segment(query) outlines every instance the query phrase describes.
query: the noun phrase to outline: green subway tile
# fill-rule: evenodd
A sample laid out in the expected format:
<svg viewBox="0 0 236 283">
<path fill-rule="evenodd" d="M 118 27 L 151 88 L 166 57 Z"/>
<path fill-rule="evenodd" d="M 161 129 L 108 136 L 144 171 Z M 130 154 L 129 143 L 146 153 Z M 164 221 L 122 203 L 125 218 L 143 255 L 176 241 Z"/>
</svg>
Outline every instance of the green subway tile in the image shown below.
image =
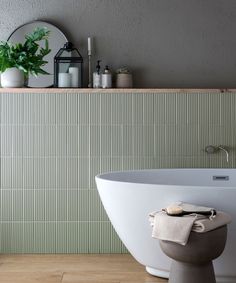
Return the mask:
<svg viewBox="0 0 236 283">
<path fill-rule="evenodd" d="M 166 94 L 165 99 L 165 110 L 164 108 L 165 114 L 165 122 L 163 123 L 170 124 L 176 124 L 177 122 L 177 100 L 178 94 L 174 93 L 168 93 L 170 94 Z"/>
<path fill-rule="evenodd" d="M 113 157 L 120 156 L 122 156 L 123 152 L 123 141 L 122 136 L 123 128 L 120 124 L 119 126 L 111 126 L 110 128 L 111 136 L 111 140 L 109 141 L 111 148 L 111 154 L 109 154 Z"/>
<path fill-rule="evenodd" d="M 165 149 L 166 139 L 166 126 L 163 124 L 155 124 L 154 127 L 153 132 L 154 130 L 154 142 L 153 140 L 154 148 L 153 155 L 158 156 L 165 155 L 166 153 Z"/>
<path fill-rule="evenodd" d="M 16 158 L 12 158 L 12 166 L 11 170 L 12 178 L 12 188 L 23 188 L 23 159 L 22 157 L 18 157 Z"/>
<path fill-rule="evenodd" d="M 133 138 L 132 147 L 132 152 L 134 157 L 140 156 L 144 156 L 144 152 L 145 142 L 147 138 L 148 137 L 144 136 L 144 126 L 140 125 L 133 125 L 132 128 L 132 140 Z"/>
<path fill-rule="evenodd" d="M 43 128 L 41 133 L 42 137 L 40 137 L 43 147 L 43 156 L 49 157 L 49 156 L 51 157 L 56 155 L 56 145 L 55 147 L 56 141 L 56 126 L 54 125 L 45 125 Z"/>
<path fill-rule="evenodd" d="M 67 162 L 66 166 L 67 172 L 67 188 L 70 189 L 74 189 L 78 187 L 79 176 L 78 175 L 78 158 L 74 157 L 72 158 L 67 158 Z"/>
<path fill-rule="evenodd" d="M 123 170 L 123 160 L 122 156 L 118 157 L 112 157 L 111 160 L 111 171 L 119 171 Z M 103 160 L 102 158 L 101 160 Z"/>
<path fill-rule="evenodd" d="M 89 137 L 90 139 L 89 132 L 90 132 L 89 127 L 88 125 L 78 125 L 78 146 L 77 144 L 78 152 L 78 156 L 83 157 L 88 157 L 89 155 Z"/>
<path fill-rule="evenodd" d="M 154 123 L 157 124 L 162 124 L 166 123 L 166 94 L 163 94 L 161 93 L 157 95 L 154 95 Z"/>
<path fill-rule="evenodd" d="M 42 222 L 34 222 L 33 228 L 34 232 L 34 240 L 33 245 L 34 247 L 33 252 L 36 253 L 45 253 L 45 224 Z"/>
<path fill-rule="evenodd" d="M 110 93 L 111 103 L 111 107 L 109 108 L 107 108 L 106 112 L 110 113 L 111 117 L 111 119 L 110 121 L 112 125 L 119 125 L 123 123 L 123 122 L 127 122 L 127 121 L 123 115 L 123 110 L 122 112 L 124 105 L 124 98 L 125 94 L 119 93 L 112 93 L 111 95 Z"/>
<path fill-rule="evenodd" d="M 99 93 L 94 93 L 96 94 L 91 94 L 89 97 L 89 104 L 90 116 L 89 120 L 90 124 L 100 124 L 101 120 L 101 94 Z"/>
<path fill-rule="evenodd" d="M 34 190 L 25 190 L 24 193 L 24 201 L 23 212 L 24 216 L 23 217 L 24 221 L 34 221 Z"/>
<path fill-rule="evenodd" d="M 90 136 L 89 143 L 90 149 L 89 147 L 89 152 L 90 156 L 100 156 L 101 152 L 101 126 L 99 125 L 90 125 L 90 129 L 89 136 Z"/>
<path fill-rule="evenodd" d="M 45 163 L 44 167 L 45 171 L 44 170 L 45 182 L 45 188 L 50 189 L 54 189 L 56 186 L 56 180 L 57 176 L 56 167 L 57 159 L 54 157 L 48 157 L 50 158 L 45 158 Z"/>
<path fill-rule="evenodd" d="M 89 172 L 90 162 L 89 158 L 78 158 L 78 174 L 77 172 L 78 180 L 78 187 L 81 188 L 88 188 L 89 184 Z"/>
<path fill-rule="evenodd" d="M 154 94 L 149 93 L 147 94 L 143 94 L 143 124 L 148 125 L 152 125 L 154 122 Z"/>
<path fill-rule="evenodd" d="M 68 191 L 66 190 L 57 190 L 56 198 L 57 208 L 57 221 L 67 221 L 67 217 L 68 201 Z"/>
<path fill-rule="evenodd" d="M 12 233 L 11 242 L 11 246 L 9 247 L 12 253 L 23 253 L 24 251 L 24 227 L 22 223 L 14 223 L 14 225 L 12 225 Z"/>
<path fill-rule="evenodd" d="M 34 126 L 30 125 L 25 125 L 22 127 L 23 135 L 23 156 L 26 157 L 30 157 L 34 156 L 35 145 L 34 134 Z"/>
<path fill-rule="evenodd" d="M 78 193 L 78 198 L 77 202 L 78 210 L 78 221 L 89 221 L 90 217 L 90 191 L 88 190 L 79 190 Z"/>
<path fill-rule="evenodd" d="M 78 122 L 78 94 L 74 93 L 70 93 L 66 95 L 67 97 L 66 103 L 67 109 L 67 124 L 75 124 L 75 126 Z"/>
<path fill-rule="evenodd" d="M 103 156 L 111 156 L 111 151 L 112 147 L 111 140 L 112 139 L 111 126 L 109 125 L 101 125 L 100 130 L 100 155 Z"/>
<path fill-rule="evenodd" d="M 236 118 L 235 113 L 234 115 L 235 109 L 236 108 L 232 108 L 233 100 L 232 98 L 236 95 L 235 94 L 229 93 L 223 93 L 221 99 L 221 124 L 225 126 L 227 126 L 231 125 L 232 122 L 231 117 L 232 117 Z M 236 107 L 235 103 L 233 106 L 235 106 Z M 232 120 L 235 121 L 235 119 Z"/>
<path fill-rule="evenodd" d="M 13 191 L 9 190 L 3 190 L 2 188 L 1 195 L 1 213 L 0 218 L 1 216 L 1 221 L 11 221 L 12 219 L 12 212 L 13 214 L 12 205 L 12 199 Z"/>
<path fill-rule="evenodd" d="M 180 93 L 182 94 L 176 94 L 176 123 L 179 124 L 186 124 L 188 121 L 188 113 L 187 108 L 189 95 L 185 93 Z"/>
<path fill-rule="evenodd" d="M 15 156 L 23 156 L 23 126 L 21 125 L 12 125 L 12 155 Z"/>
<path fill-rule="evenodd" d="M 57 217 L 57 207 L 56 198 L 57 194 L 56 190 L 45 190 L 45 203 L 44 205 L 45 221 L 56 221 Z"/>
<path fill-rule="evenodd" d="M 77 249 L 78 253 L 87 253 L 91 252 L 89 246 L 90 241 L 89 236 L 90 231 L 89 226 L 90 228 L 90 223 L 88 222 L 78 222 L 78 245 Z"/>
<path fill-rule="evenodd" d="M 209 123 L 212 124 L 221 124 L 221 102 L 222 94 L 220 93 L 210 93 L 209 95 L 208 93 L 209 99 Z"/>
<path fill-rule="evenodd" d="M 97 222 L 90 222 L 89 225 L 89 231 L 88 235 L 89 241 L 89 253 L 100 253 L 101 251 L 100 247 L 101 237 L 101 223 Z"/>
<path fill-rule="evenodd" d="M 209 124 L 210 119 L 210 115 L 209 111 L 210 107 L 209 103 L 210 103 L 209 99 L 209 95 L 204 93 L 205 94 L 201 93 L 202 94 L 198 94 L 198 112 L 199 110 L 198 117 L 198 124 L 205 126 L 205 125 Z"/>
<path fill-rule="evenodd" d="M 67 133 L 68 127 L 65 125 L 57 125 L 56 128 L 56 140 L 54 145 L 55 147 L 56 152 L 56 156 L 66 157 L 67 155 Z"/>
<path fill-rule="evenodd" d="M 68 196 L 67 194 L 68 202 L 68 216 L 67 220 L 70 221 L 77 221 L 78 219 L 78 190 L 68 190 Z"/>
<path fill-rule="evenodd" d="M 66 252 L 69 253 L 77 253 L 78 251 L 78 223 L 76 222 L 71 222 L 67 224 L 67 237 L 66 248 L 67 246 Z M 65 243 L 62 244 L 65 245 Z"/>
<path fill-rule="evenodd" d="M 23 253 L 32 253 L 34 250 L 35 238 L 34 223 L 32 222 L 28 223 L 24 223 L 23 226 L 24 239 L 23 246 Z"/>
<path fill-rule="evenodd" d="M 132 104 L 132 94 L 124 94 L 123 97 L 123 101 L 121 111 L 123 119 L 123 123 L 126 124 L 132 124 L 133 111 Z"/>
<path fill-rule="evenodd" d="M 38 189 L 34 191 L 34 217 L 35 221 L 44 221 L 45 219 L 45 190 L 43 189 Z"/>
<path fill-rule="evenodd" d="M 54 243 L 55 245 L 55 249 L 57 253 L 66 253 L 67 251 L 68 233 L 68 224 L 65 222 L 57 222 L 56 225 L 56 238 Z"/>
<path fill-rule="evenodd" d="M 5 124 L 10 125 L 13 123 L 13 113 L 14 111 L 12 106 L 13 104 L 13 96 L 8 94 L 9 93 L 3 94 L 2 92 L 1 97 L 1 124 Z"/>
<path fill-rule="evenodd" d="M 15 189 L 17 190 L 12 190 L 12 200 L 11 204 L 12 214 L 12 221 L 21 221 L 23 220 L 23 216 L 24 200 L 24 191 L 20 189 Z"/>
<path fill-rule="evenodd" d="M 112 99 L 110 94 L 106 94 L 108 95 L 101 95 L 100 98 L 100 113 L 101 117 L 100 118 L 100 122 L 102 125 L 105 124 L 111 124 L 112 122 L 112 118 L 111 103 Z M 91 123 L 93 123 L 93 120 L 91 120 Z M 99 111 L 97 114 L 99 115 Z M 99 107 L 99 105 L 96 106 Z"/>
<path fill-rule="evenodd" d="M 65 157 L 58 157 L 56 161 L 56 188 L 59 189 L 66 189 L 67 187 L 67 176 L 68 178 L 67 169 L 67 158 Z"/>
<path fill-rule="evenodd" d="M 67 95 L 66 95 L 63 93 L 58 93 L 56 96 L 56 115 L 56 124 L 66 124 L 67 122 Z"/>
<path fill-rule="evenodd" d="M 57 224 L 55 222 L 47 223 L 47 221 L 44 225 L 45 239 L 45 253 L 55 253 L 56 251 L 56 246 L 57 228 Z"/>
<path fill-rule="evenodd" d="M 77 112 L 78 120 L 78 124 L 82 125 L 87 124 L 89 124 L 89 112 L 90 114 L 89 108 L 90 94 L 82 93 L 78 93 L 78 98 L 77 96 L 78 101 Z"/>
<path fill-rule="evenodd" d="M 37 189 L 44 189 L 46 185 L 45 182 L 45 176 L 46 172 L 45 171 L 46 159 L 44 158 L 34 158 L 34 177 L 34 188 Z"/>
<path fill-rule="evenodd" d="M 133 129 L 132 125 L 124 125 L 123 128 L 123 135 L 122 133 L 123 140 L 122 145 L 123 143 L 123 154 L 125 157 L 128 156 L 132 156 L 133 154 L 133 138 L 134 140 L 133 133 Z"/>
<path fill-rule="evenodd" d="M 132 97 L 132 124 L 143 124 L 143 94 L 133 94 Z"/>
<path fill-rule="evenodd" d="M 45 115 L 45 95 L 43 94 L 32 94 L 34 98 L 33 104 L 34 114 L 34 122 L 36 125 L 39 124 L 45 124 L 46 120 L 45 121 L 46 116 Z"/>
<path fill-rule="evenodd" d="M 23 124 L 24 118 L 24 111 L 22 111 L 23 107 L 24 95 L 23 93 L 14 93 L 10 94 L 12 97 L 12 117 L 13 115 L 12 123 L 15 124 Z"/>
<path fill-rule="evenodd" d="M 0 247 L 1 253 L 9 253 L 11 252 L 11 248 L 12 232 L 12 224 L 10 223 L 1 223 L 0 228 Z"/>
<path fill-rule="evenodd" d="M 11 125 L 2 125 L 0 126 L 1 134 L 1 140 L 0 155 L 3 157 L 10 157 L 12 154 L 12 129 Z"/>
<path fill-rule="evenodd" d="M 154 125 L 150 124 L 152 125 L 144 125 L 142 130 L 143 140 L 143 156 L 153 156 L 155 152 L 155 148 L 154 137 L 155 136 L 154 129 Z"/>
<path fill-rule="evenodd" d="M 55 124 L 56 122 L 56 109 L 57 105 L 56 104 L 57 94 L 53 93 L 46 95 L 45 96 L 45 115 L 45 122 L 48 124 Z"/>
<path fill-rule="evenodd" d="M 8 189 L 12 188 L 12 158 L 8 157 L 6 158 L 1 158 L 1 164 L 0 168 L 1 176 L 0 180 L 1 184 L 1 189 Z"/>
<path fill-rule="evenodd" d="M 78 156 L 78 126 L 76 125 L 69 125 L 71 126 L 67 126 L 67 134 L 66 138 L 67 150 L 67 156 L 72 156 L 70 157 L 77 156 Z"/>
</svg>

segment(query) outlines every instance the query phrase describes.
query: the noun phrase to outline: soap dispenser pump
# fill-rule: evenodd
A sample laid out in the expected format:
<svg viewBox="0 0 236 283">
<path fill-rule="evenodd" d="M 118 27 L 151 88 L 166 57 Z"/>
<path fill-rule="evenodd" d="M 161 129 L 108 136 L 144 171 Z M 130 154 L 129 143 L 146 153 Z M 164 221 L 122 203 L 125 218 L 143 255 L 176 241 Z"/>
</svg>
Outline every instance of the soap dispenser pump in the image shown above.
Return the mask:
<svg viewBox="0 0 236 283">
<path fill-rule="evenodd" d="M 101 60 L 98 60 L 97 63 L 96 67 L 96 71 L 93 74 L 93 88 L 101 88 L 102 86 L 101 78 L 101 74 L 100 69 L 101 69 L 100 64 Z"/>
<path fill-rule="evenodd" d="M 102 75 L 102 88 L 112 88 L 112 74 L 108 66 L 106 64 L 106 66 Z"/>
</svg>

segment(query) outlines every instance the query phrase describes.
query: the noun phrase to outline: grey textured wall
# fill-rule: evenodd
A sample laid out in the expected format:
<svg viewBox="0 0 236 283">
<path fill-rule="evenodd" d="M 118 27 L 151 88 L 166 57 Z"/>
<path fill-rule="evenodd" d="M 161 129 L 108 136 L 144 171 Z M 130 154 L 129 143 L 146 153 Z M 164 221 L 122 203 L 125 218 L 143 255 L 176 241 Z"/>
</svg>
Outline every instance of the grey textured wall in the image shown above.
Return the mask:
<svg viewBox="0 0 236 283">
<path fill-rule="evenodd" d="M 104 64 L 110 64 L 114 69 L 122 65 L 128 65 L 134 70 L 135 87 L 236 87 L 236 0 L 230 0 L 104 0 L 0 0 L 0 23 L 1 39 L 5 39 L 17 26 L 29 21 L 39 19 L 51 22 L 59 26 L 79 48 L 83 56 L 86 56 L 87 36 L 91 35 L 95 38 L 96 52 L 96 57 L 102 59 Z"/>
</svg>

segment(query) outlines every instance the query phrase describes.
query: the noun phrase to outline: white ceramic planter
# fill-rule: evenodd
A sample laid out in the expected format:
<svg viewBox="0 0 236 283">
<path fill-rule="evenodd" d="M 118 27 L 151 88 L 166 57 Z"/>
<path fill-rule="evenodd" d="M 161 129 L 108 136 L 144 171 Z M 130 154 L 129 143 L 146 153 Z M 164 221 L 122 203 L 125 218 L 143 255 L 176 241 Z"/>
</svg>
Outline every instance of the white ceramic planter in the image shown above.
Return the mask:
<svg viewBox="0 0 236 283">
<path fill-rule="evenodd" d="M 7 69 L 5 72 L 4 71 L 1 75 L 1 86 L 4 88 L 20 88 L 24 86 L 24 75 L 23 71 L 20 70 L 15 67 Z"/>
</svg>

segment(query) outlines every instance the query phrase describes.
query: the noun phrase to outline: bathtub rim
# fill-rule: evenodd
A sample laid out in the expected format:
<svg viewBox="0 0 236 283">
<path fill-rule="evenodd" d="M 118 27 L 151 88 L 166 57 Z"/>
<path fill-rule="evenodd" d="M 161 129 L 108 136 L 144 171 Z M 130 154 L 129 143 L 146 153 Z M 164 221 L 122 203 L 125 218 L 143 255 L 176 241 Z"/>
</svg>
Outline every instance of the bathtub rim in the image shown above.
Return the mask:
<svg viewBox="0 0 236 283">
<path fill-rule="evenodd" d="M 116 183 L 133 184 L 139 185 L 158 186 L 172 187 L 181 188 L 189 188 L 189 187 L 201 189 L 202 188 L 219 188 L 230 189 L 234 189 L 236 188 L 236 184 L 231 186 L 226 186 L 222 183 L 221 182 L 222 186 L 208 185 L 210 184 L 202 185 L 197 185 L 191 184 L 187 185 L 181 184 L 174 184 L 154 183 L 149 183 L 143 182 L 143 183 L 131 181 L 126 181 L 122 180 L 112 179 L 105 178 L 105 176 L 115 174 L 138 172 L 159 171 L 168 171 L 166 170 L 175 171 L 183 171 L 181 170 L 190 171 L 197 171 L 204 170 L 202 171 L 213 170 L 219 171 L 222 170 L 226 170 L 230 172 L 235 171 L 235 175 L 236 173 L 236 168 L 159 168 L 155 168 L 153 169 L 142 169 L 128 170 L 108 171 L 101 173 L 97 174 L 95 177 L 95 181 L 100 180 L 113 183 L 116 182 Z"/>
</svg>

